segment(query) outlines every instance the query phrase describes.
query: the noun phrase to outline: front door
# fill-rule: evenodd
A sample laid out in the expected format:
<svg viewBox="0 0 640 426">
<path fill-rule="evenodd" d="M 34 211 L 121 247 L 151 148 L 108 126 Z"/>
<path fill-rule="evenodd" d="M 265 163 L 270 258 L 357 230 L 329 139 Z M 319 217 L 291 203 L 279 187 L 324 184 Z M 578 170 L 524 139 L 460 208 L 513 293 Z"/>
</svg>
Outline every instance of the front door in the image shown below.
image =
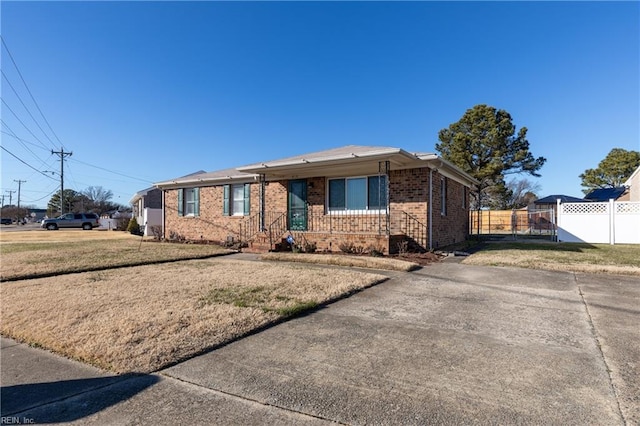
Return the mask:
<svg viewBox="0 0 640 426">
<path fill-rule="evenodd" d="M 288 210 L 288 221 L 290 230 L 305 231 L 307 228 L 307 181 L 303 179 L 301 180 L 293 180 L 289 181 Z"/>
</svg>

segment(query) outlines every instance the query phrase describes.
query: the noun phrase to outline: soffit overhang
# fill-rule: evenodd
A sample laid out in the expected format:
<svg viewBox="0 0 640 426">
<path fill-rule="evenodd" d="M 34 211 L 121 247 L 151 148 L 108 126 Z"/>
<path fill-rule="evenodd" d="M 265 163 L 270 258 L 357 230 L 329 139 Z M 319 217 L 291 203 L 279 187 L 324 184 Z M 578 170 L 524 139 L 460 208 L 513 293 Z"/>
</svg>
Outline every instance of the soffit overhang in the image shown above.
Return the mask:
<svg viewBox="0 0 640 426">
<path fill-rule="evenodd" d="M 258 163 L 218 172 L 204 173 L 154 184 L 161 189 L 170 189 L 218 185 L 238 183 L 250 183 L 260 181 L 260 175 L 264 176 L 265 182 L 295 179 L 304 179 L 316 177 L 341 177 L 375 175 L 381 172 L 381 163 L 389 161 L 389 171 L 427 167 L 438 172 L 442 175 L 455 180 L 469 187 L 476 186 L 479 182 L 466 173 L 434 154 L 426 153 L 410 153 L 398 148 L 384 148 L 365 152 L 343 153 L 337 155 L 301 157 L 290 159 Z"/>
</svg>

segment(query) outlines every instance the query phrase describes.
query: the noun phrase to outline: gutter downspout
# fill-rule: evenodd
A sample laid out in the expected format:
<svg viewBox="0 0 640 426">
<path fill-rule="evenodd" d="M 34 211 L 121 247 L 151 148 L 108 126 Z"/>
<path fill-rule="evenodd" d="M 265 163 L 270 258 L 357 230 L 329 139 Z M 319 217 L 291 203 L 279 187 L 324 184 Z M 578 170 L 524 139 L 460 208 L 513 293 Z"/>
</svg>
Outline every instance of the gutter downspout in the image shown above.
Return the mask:
<svg viewBox="0 0 640 426">
<path fill-rule="evenodd" d="M 165 230 L 166 226 L 165 203 L 166 191 L 162 189 L 162 237 L 165 241 L 166 239 L 166 235 Z"/>
<path fill-rule="evenodd" d="M 430 168 L 429 185 L 429 195 L 428 218 L 428 229 L 429 251 L 433 250 L 432 237 L 432 230 L 433 208 L 433 170 L 434 169 Z"/>
</svg>

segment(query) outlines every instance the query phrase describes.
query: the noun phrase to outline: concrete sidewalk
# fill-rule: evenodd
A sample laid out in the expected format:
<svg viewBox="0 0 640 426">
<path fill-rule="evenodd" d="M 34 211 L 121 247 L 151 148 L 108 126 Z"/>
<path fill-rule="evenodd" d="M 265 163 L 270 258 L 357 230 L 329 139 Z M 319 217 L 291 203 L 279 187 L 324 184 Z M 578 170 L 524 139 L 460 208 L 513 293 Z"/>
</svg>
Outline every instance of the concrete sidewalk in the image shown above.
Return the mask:
<svg viewBox="0 0 640 426">
<path fill-rule="evenodd" d="M 2 343 L 2 415 L 44 422 L 65 422 L 81 424 L 145 424 L 168 423 L 216 424 L 307 424 L 335 422 L 349 424 L 465 424 L 469 423 L 530 424 L 640 424 L 640 339 L 638 334 L 640 287 L 638 278 L 586 275 L 441 263 L 390 280 L 311 314 L 292 320 L 155 374 L 115 376 L 3 338 Z"/>
</svg>

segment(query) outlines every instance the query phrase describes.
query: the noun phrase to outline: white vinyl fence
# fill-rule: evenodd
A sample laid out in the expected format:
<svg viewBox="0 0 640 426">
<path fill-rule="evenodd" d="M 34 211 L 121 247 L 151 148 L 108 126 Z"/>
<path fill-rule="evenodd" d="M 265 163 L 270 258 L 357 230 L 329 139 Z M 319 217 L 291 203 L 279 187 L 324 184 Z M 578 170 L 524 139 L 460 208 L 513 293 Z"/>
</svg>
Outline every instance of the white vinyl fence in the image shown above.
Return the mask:
<svg viewBox="0 0 640 426">
<path fill-rule="evenodd" d="M 611 199 L 607 202 L 581 203 L 561 203 L 558 199 L 557 208 L 557 235 L 558 241 L 615 244 L 640 244 L 640 202 L 618 202 Z"/>
</svg>

